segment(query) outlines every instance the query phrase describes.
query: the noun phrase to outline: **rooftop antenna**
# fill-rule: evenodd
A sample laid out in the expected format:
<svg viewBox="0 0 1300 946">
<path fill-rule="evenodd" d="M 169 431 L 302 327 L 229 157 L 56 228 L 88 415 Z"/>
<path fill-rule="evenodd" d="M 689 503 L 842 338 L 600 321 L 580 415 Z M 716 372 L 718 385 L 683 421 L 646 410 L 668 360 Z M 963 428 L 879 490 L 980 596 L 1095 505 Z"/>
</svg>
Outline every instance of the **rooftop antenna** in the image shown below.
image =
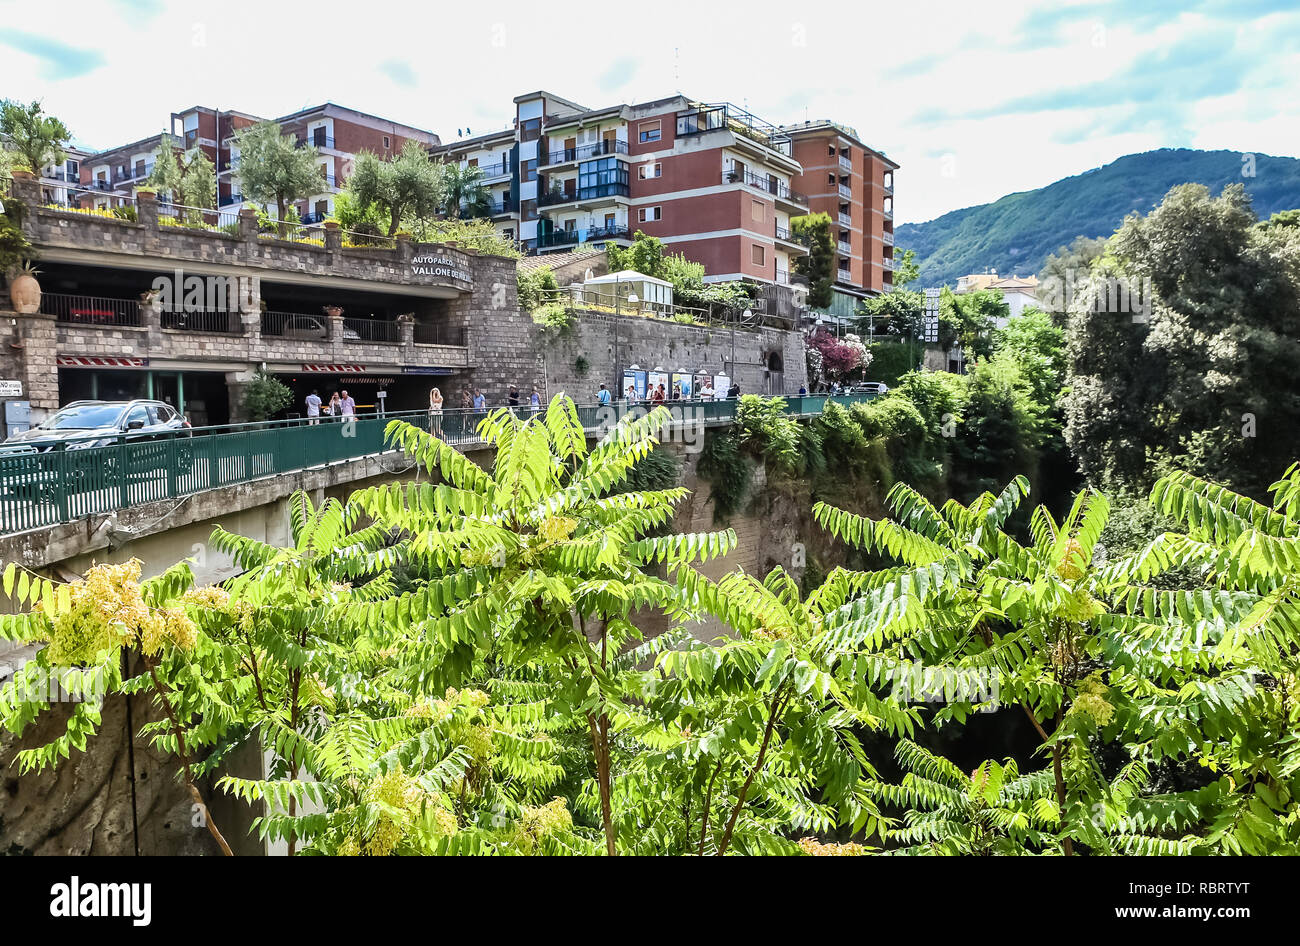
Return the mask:
<svg viewBox="0 0 1300 946">
<path fill-rule="evenodd" d="M 676 92 L 680 94 L 680 81 L 679 66 L 680 62 L 679 53 L 679 47 L 674 47 L 674 83 Z"/>
</svg>

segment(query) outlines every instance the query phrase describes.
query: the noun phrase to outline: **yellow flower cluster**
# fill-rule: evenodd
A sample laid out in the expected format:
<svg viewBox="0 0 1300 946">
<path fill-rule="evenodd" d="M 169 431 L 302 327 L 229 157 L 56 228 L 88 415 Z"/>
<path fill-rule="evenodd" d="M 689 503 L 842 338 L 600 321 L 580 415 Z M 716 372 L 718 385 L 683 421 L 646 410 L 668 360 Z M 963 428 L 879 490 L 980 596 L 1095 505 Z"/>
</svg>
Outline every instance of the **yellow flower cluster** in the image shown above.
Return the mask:
<svg viewBox="0 0 1300 946">
<path fill-rule="evenodd" d="M 218 610 L 224 610 L 228 607 L 230 599 L 229 593 L 218 586 L 205 586 L 201 588 L 191 589 L 182 598 L 182 603 L 203 609 Z"/>
<path fill-rule="evenodd" d="M 1084 573 L 1081 564 L 1083 552 L 1082 547 L 1078 540 L 1072 538 L 1068 543 L 1063 560 L 1057 569 L 1057 573 L 1061 578 L 1072 581 L 1081 577 Z"/>
<path fill-rule="evenodd" d="M 538 534 L 548 543 L 564 541 L 571 537 L 577 526 L 577 520 L 569 517 L 548 516 L 542 520 L 538 526 Z"/>
<path fill-rule="evenodd" d="M 1097 726 L 1104 726 L 1114 718 L 1115 708 L 1105 698 L 1110 689 L 1094 674 L 1080 681 L 1077 694 L 1068 713 L 1089 716 Z"/>
<path fill-rule="evenodd" d="M 365 798 L 370 804 L 381 803 L 397 810 L 396 814 L 386 809 L 381 813 L 373 832 L 365 846 L 365 852 L 371 856 L 389 856 L 405 835 L 418 809 L 424 793 L 417 783 L 399 768 L 373 780 L 366 790 Z"/>
<path fill-rule="evenodd" d="M 169 644 L 185 651 L 192 649 L 197 639 L 196 628 L 182 608 L 151 608 L 143 599 L 140 586 L 141 566 L 137 559 L 125 563 L 94 565 L 82 579 L 68 585 L 70 597 L 68 610 L 50 616 L 51 631 L 47 657 L 55 666 L 75 666 L 93 663 L 97 653 L 119 646 L 137 644 L 145 654 L 155 655 Z"/>
<path fill-rule="evenodd" d="M 811 856 L 861 856 L 866 854 L 866 848 L 862 845 L 854 843 L 837 844 L 831 843 L 823 843 L 812 837 L 806 837 L 799 840 L 798 843 L 804 854 Z"/>
<path fill-rule="evenodd" d="M 557 833 L 570 831 L 573 825 L 572 818 L 562 797 L 555 797 L 552 801 L 544 805 L 535 807 L 523 806 L 519 819 L 515 823 L 511 832 L 511 839 L 521 851 L 532 854 L 545 839 Z"/>
</svg>

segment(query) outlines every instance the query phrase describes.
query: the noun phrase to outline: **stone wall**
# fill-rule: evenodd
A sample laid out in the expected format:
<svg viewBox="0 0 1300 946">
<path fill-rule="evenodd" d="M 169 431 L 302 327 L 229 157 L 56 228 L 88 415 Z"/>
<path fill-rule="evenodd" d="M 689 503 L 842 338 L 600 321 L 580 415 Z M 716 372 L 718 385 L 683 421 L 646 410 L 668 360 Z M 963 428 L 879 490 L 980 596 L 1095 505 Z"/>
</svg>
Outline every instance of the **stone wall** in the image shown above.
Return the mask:
<svg viewBox="0 0 1300 946">
<path fill-rule="evenodd" d="M 615 389 L 617 370 L 635 365 L 645 370 L 684 371 L 727 375 L 740 385 L 742 393 L 794 394 L 807 380 L 802 336 L 797 332 L 762 327 L 753 329 L 688 325 L 663 320 L 580 311 L 575 325 L 564 333 L 539 332 L 540 350 L 552 394 L 563 390 L 580 402 L 592 402 L 601 383 Z M 770 370 L 773 354 L 784 368 L 780 373 Z M 579 371 L 579 356 L 586 360 L 585 371 Z"/>
</svg>

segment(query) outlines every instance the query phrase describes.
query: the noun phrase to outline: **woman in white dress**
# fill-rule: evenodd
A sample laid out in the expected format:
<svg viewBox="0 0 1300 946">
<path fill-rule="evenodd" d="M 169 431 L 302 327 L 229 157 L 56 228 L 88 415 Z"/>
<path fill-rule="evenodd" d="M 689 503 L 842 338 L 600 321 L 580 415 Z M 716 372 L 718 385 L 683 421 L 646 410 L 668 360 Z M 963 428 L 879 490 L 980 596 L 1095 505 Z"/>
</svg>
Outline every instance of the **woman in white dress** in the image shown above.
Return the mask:
<svg viewBox="0 0 1300 946">
<path fill-rule="evenodd" d="M 441 417 L 443 410 L 443 405 L 444 399 L 438 387 L 433 387 L 430 392 L 429 401 L 429 426 L 430 432 L 436 435 L 440 435 L 441 431 Z"/>
</svg>

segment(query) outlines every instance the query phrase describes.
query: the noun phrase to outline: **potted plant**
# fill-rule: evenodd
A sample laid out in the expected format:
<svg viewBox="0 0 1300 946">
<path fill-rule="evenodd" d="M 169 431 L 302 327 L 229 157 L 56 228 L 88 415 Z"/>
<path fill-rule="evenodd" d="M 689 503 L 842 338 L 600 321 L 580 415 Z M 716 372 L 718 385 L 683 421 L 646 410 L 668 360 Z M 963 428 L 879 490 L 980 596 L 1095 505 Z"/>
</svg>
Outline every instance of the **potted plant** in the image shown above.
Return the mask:
<svg viewBox="0 0 1300 946">
<path fill-rule="evenodd" d="M 327 316 L 334 317 L 342 316 L 344 310 L 342 307 L 335 305 L 328 305 L 323 307 L 323 310 Z"/>
<path fill-rule="evenodd" d="M 9 280 L 9 293 L 13 310 L 20 314 L 33 314 L 39 312 L 42 294 L 40 286 L 36 277 L 39 273 L 30 260 L 26 260 L 14 271 Z"/>
</svg>

